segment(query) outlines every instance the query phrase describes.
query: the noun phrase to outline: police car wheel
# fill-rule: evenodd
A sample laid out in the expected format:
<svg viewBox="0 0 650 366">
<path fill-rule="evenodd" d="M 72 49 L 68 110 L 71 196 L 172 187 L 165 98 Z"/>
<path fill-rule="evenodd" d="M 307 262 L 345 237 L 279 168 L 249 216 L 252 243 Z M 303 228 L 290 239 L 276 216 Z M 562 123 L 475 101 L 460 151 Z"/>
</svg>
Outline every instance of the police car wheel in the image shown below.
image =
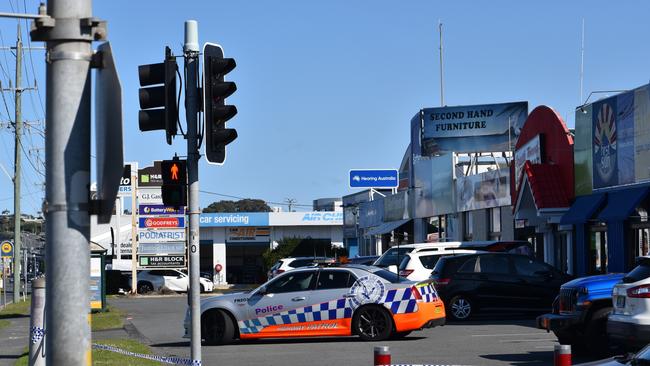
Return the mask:
<svg viewBox="0 0 650 366">
<path fill-rule="evenodd" d="M 202 338 L 205 339 L 205 343 L 209 345 L 218 345 L 227 344 L 233 341 L 234 335 L 234 324 L 230 317 L 222 310 L 211 310 L 203 314 L 202 319 Z"/>
<path fill-rule="evenodd" d="M 391 318 L 387 311 L 377 306 L 367 306 L 359 309 L 355 312 L 353 319 L 353 328 L 356 334 L 358 334 L 361 339 L 367 341 L 374 341 L 385 340 L 391 336 L 393 326 Z"/>
<path fill-rule="evenodd" d="M 454 320 L 464 320 L 469 319 L 472 314 L 473 316 L 473 304 L 466 296 L 462 295 L 457 295 L 452 298 L 449 302 L 449 313 Z"/>
</svg>

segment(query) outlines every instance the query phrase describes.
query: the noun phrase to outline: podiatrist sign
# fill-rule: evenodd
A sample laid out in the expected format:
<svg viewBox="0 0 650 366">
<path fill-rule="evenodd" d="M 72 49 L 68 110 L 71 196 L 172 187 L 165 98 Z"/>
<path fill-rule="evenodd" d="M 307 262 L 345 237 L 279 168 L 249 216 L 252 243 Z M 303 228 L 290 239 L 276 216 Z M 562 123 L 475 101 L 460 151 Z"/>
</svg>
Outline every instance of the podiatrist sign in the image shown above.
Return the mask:
<svg viewBox="0 0 650 366">
<path fill-rule="evenodd" d="M 395 169 L 367 169 L 365 170 L 350 170 L 349 175 L 349 184 L 351 188 L 397 188 L 399 183 L 398 171 Z"/>
</svg>

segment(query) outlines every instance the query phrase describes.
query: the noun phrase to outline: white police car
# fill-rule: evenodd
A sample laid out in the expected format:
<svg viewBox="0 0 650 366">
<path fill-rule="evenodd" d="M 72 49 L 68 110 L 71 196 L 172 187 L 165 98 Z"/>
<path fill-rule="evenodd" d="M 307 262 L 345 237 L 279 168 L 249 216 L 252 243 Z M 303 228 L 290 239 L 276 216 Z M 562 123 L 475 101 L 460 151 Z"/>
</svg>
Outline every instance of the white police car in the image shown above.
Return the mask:
<svg viewBox="0 0 650 366">
<path fill-rule="evenodd" d="M 276 277 L 251 292 L 211 297 L 201 300 L 202 339 L 208 344 L 226 344 L 237 338 L 243 339 L 324 336 L 342 336 L 357 335 L 366 340 L 381 340 L 391 337 L 402 337 L 414 330 L 445 324 L 444 305 L 437 295 L 431 281 L 417 282 L 408 281 L 391 272 L 375 267 L 360 265 L 313 267 L 292 270 Z M 190 336 L 189 308 L 185 320 L 185 338 Z"/>
</svg>

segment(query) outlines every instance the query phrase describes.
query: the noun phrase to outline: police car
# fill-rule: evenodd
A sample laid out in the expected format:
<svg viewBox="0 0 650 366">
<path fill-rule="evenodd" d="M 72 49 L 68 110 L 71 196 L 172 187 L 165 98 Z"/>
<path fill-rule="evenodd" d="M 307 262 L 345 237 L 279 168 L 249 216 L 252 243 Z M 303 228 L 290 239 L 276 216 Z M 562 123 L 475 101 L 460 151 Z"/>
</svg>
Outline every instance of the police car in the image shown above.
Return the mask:
<svg viewBox="0 0 650 366">
<path fill-rule="evenodd" d="M 416 282 L 408 281 L 392 272 L 372 266 L 358 265 L 330 265 L 297 269 L 281 274 L 249 293 L 240 293 L 207 298 L 201 301 L 202 339 L 208 344 L 226 344 L 237 338 L 244 339 L 325 336 L 344 336 L 357 335 L 364 340 L 381 340 L 405 336 L 414 330 L 442 325 L 445 321 L 445 309 L 431 281 Z M 189 308 L 185 318 L 185 339 L 190 335 Z"/>
</svg>

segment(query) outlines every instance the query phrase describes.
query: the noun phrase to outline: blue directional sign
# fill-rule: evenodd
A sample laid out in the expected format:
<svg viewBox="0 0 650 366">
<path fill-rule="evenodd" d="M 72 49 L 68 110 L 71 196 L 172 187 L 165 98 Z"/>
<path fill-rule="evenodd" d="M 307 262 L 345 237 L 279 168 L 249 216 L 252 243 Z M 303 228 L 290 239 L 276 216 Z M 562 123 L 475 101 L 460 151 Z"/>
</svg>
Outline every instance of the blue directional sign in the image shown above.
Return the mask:
<svg viewBox="0 0 650 366">
<path fill-rule="evenodd" d="M 395 169 L 367 169 L 365 170 L 350 170 L 349 177 L 349 183 L 351 188 L 397 188 L 399 183 L 398 171 Z"/>
</svg>

